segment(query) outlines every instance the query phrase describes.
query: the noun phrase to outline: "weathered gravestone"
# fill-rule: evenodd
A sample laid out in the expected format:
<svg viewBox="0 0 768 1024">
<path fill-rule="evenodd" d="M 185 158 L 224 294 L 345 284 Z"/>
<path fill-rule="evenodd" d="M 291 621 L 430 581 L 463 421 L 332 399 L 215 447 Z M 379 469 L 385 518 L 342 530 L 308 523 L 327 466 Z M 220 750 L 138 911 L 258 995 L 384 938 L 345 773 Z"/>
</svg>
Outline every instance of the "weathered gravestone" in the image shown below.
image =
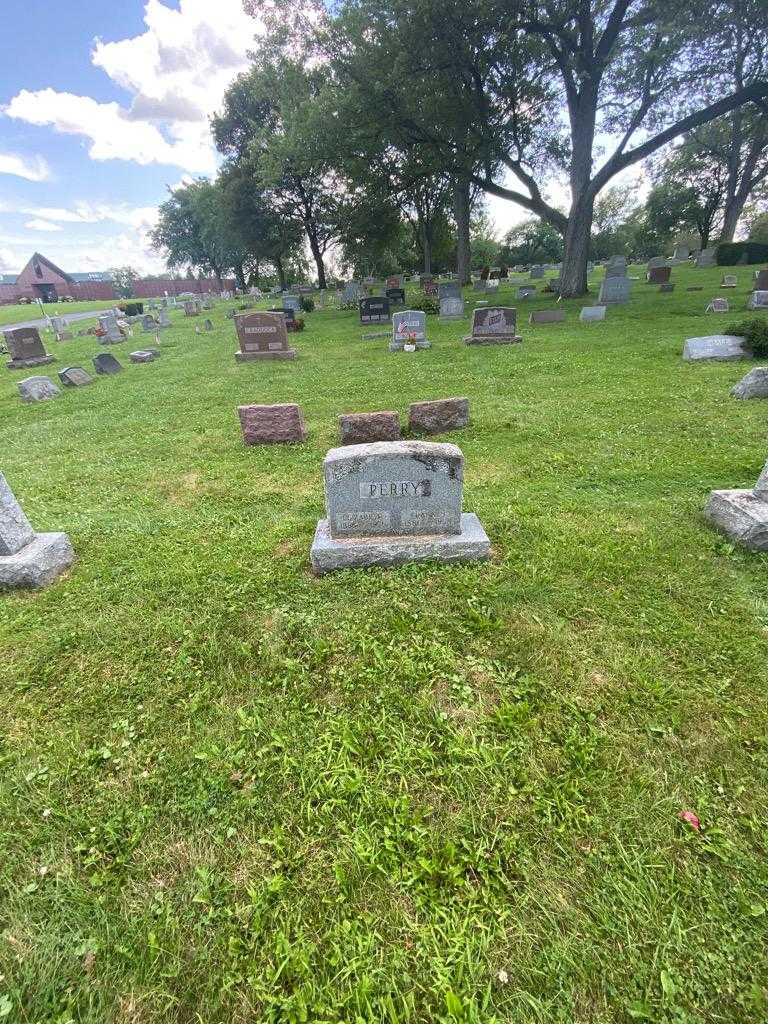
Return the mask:
<svg viewBox="0 0 768 1024">
<path fill-rule="evenodd" d="M 289 310 L 293 312 L 294 316 L 301 312 L 301 300 L 299 296 L 293 295 L 284 295 L 282 301 L 283 310 Z"/>
<path fill-rule="evenodd" d="M 400 290 L 404 288 L 404 274 L 390 275 L 386 280 L 386 285 L 387 289 L 396 289 Z"/>
<path fill-rule="evenodd" d="M 768 398 L 768 367 L 754 367 L 731 391 L 731 395 L 739 399 L 759 399 Z"/>
<path fill-rule="evenodd" d="M 729 311 L 729 304 L 727 298 L 713 298 L 706 308 L 706 312 L 718 313 L 727 312 Z"/>
<path fill-rule="evenodd" d="M 10 361 L 6 364 L 9 369 L 31 368 L 49 364 L 55 361 L 53 356 L 48 355 L 43 345 L 39 332 L 36 328 L 19 328 L 5 332 L 5 339 L 10 357 Z"/>
<path fill-rule="evenodd" d="M 458 298 L 462 298 L 462 290 L 457 280 L 444 282 L 439 284 L 438 291 L 438 296 L 440 300 L 451 297 Z"/>
<path fill-rule="evenodd" d="M 669 282 L 671 274 L 671 268 L 668 266 L 658 266 L 650 269 L 647 274 L 647 281 L 651 284 L 664 284 Z"/>
<path fill-rule="evenodd" d="M 755 272 L 753 290 L 758 291 L 768 291 L 768 269 L 762 269 Z"/>
<path fill-rule="evenodd" d="M 12 589 L 21 588 L 40 588 L 49 584 L 71 565 L 75 556 L 70 540 L 65 533 L 36 533 L 13 494 L 4 476 L 0 472 L 0 588 Z"/>
<path fill-rule="evenodd" d="M 551 309 L 547 310 L 542 310 L 531 312 L 529 319 L 529 324 L 543 324 L 560 323 L 565 321 L 565 310 L 561 309 Z"/>
<path fill-rule="evenodd" d="M 389 344 L 389 352 L 403 352 L 407 346 L 413 346 L 417 349 L 430 349 L 431 345 L 426 336 L 426 314 L 421 311 L 406 310 L 394 314 L 392 320 L 392 338 Z"/>
<path fill-rule="evenodd" d="M 82 367 L 75 366 L 62 369 L 58 374 L 60 380 L 63 385 L 69 387 L 79 387 L 87 385 L 93 382 L 93 379 Z"/>
<path fill-rule="evenodd" d="M 456 445 L 419 441 L 400 441 L 351 446 L 330 450 L 324 460 L 324 472 L 327 518 L 319 521 L 311 551 L 312 568 L 319 575 L 339 569 L 398 565 L 410 562 L 427 561 L 459 562 L 487 559 L 490 552 L 490 542 L 476 515 L 462 513 L 464 458 Z"/>
<path fill-rule="evenodd" d="M 101 353 L 93 357 L 92 361 L 97 374 L 108 375 L 115 375 L 123 370 L 122 364 L 110 353 Z"/>
<path fill-rule="evenodd" d="M 405 306 L 406 294 L 404 288 L 387 288 L 386 293 L 386 297 L 390 303 L 390 307 L 395 306 Z"/>
<path fill-rule="evenodd" d="M 74 336 L 73 331 L 65 330 L 58 335 L 58 341 L 62 342 L 65 341 L 72 340 Z"/>
<path fill-rule="evenodd" d="M 768 309 L 768 290 L 756 290 L 753 291 L 747 304 L 747 308 L 751 310 L 760 309 Z"/>
<path fill-rule="evenodd" d="M 157 358 L 157 354 L 155 350 L 148 349 L 146 350 L 138 350 L 130 353 L 129 357 L 132 363 L 137 364 L 148 363 L 153 361 Z"/>
<path fill-rule="evenodd" d="M 418 434 L 438 434 L 466 427 L 469 423 L 470 410 L 468 398 L 449 398 L 438 400 L 417 402 L 409 405 L 409 431 Z"/>
<path fill-rule="evenodd" d="M 753 490 L 728 490 L 712 491 L 705 510 L 705 515 L 712 524 L 739 544 L 748 549 L 756 551 L 768 551 L 768 462 Z"/>
<path fill-rule="evenodd" d="M 143 332 L 146 333 L 154 333 L 156 329 L 157 325 L 153 315 L 149 313 L 143 315 L 141 319 Z"/>
<path fill-rule="evenodd" d="M 517 289 L 517 300 L 524 300 L 537 294 L 537 290 L 535 286 L 522 286 Z"/>
<path fill-rule="evenodd" d="M 522 337 L 516 333 L 516 309 L 508 307 L 489 307 L 475 310 L 473 315 L 472 334 L 464 339 L 466 345 L 493 345 L 522 343 Z"/>
<path fill-rule="evenodd" d="M 657 256 L 650 259 L 647 264 L 647 269 L 648 275 L 653 270 L 659 268 L 666 267 L 666 261 L 665 257 L 661 256 Z"/>
<path fill-rule="evenodd" d="M 536 280 L 537 279 L 542 279 L 544 276 L 544 270 L 543 266 L 535 266 L 530 269 L 529 275 L 530 279 Z"/>
<path fill-rule="evenodd" d="M 701 250 L 697 256 L 696 261 L 696 266 L 699 268 L 711 268 L 716 266 L 716 247 L 709 247 Z"/>
<path fill-rule="evenodd" d="M 342 294 L 342 302 L 347 303 L 358 302 L 362 296 L 361 293 L 361 288 L 358 282 L 353 281 L 346 284 Z"/>
<path fill-rule="evenodd" d="M 306 428 L 301 408 L 295 404 L 281 404 L 277 405 L 249 405 L 237 407 L 244 443 L 248 445 L 303 442 L 306 437 Z"/>
<path fill-rule="evenodd" d="M 690 255 L 690 248 L 685 245 L 677 245 L 671 258 L 671 262 L 674 264 L 687 262 Z"/>
<path fill-rule="evenodd" d="M 440 302 L 439 319 L 442 321 L 453 321 L 463 319 L 465 306 L 463 298 L 460 296 L 448 296 L 441 298 Z"/>
<path fill-rule="evenodd" d="M 606 266 L 605 279 L 616 277 L 625 277 L 627 272 L 627 261 L 625 256 L 613 256 Z"/>
<path fill-rule="evenodd" d="M 206 319 L 204 323 L 204 330 L 207 332 L 212 332 L 214 329 L 213 323 L 210 319 Z"/>
<path fill-rule="evenodd" d="M 399 413 L 392 411 L 383 411 L 379 412 L 342 414 L 339 418 L 340 441 L 342 445 L 366 444 L 381 441 L 395 441 L 401 439 L 401 431 Z"/>
<path fill-rule="evenodd" d="M 675 291 L 675 282 L 668 282 L 660 285 L 658 291 L 663 294 L 669 294 Z"/>
<path fill-rule="evenodd" d="M 602 305 L 596 305 L 598 306 L 582 307 L 579 318 L 581 322 L 590 323 L 604 321 L 606 316 L 606 306 Z"/>
<path fill-rule="evenodd" d="M 384 297 L 368 297 L 360 300 L 359 307 L 360 325 L 365 325 L 381 323 L 389 323 L 391 315 L 389 298 Z"/>
<path fill-rule="evenodd" d="M 724 289 L 727 288 L 736 288 L 738 283 L 737 275 L 723 275 L 722 280 L 721 278 L 720 288 Z"/>
<path fill-rule="evenodd" d="M 296 351 L 288 347 L 286 324 L 284 316 L 280 313 L 255 312 L 236 316 L 234 320 L 241 351 L 235 353 L 235 357 L 238 362 L 276 359 L 281 360 L 291 360 L 296 358 Z"/>
<path fill-rule="evenodd" d="M 123 336 L 120 330 L 117 317 L 113 314 L 108 314 L 98 318 L 99 329 L 101 333 L 99 337 L 100 344 L 114 344 L 124 341 Z"/>
<path fill-rule="evenodd" d="M 58 397 L 61 393 L 59 389 L 50 378 L 43 376 L 33 376 L 25 379 L 18 382 L 18 388 L 22 402 L 32 402 L 45 401 Z"/>
<path fill-rule="evenodd" d="M 744 349 L 745 339 L 741 337 L 728 335 L 715 335 L 687 339 L 685 343 L 682 358 L 686 361 L 710 360 L 727 361 L 747 358 L 748 354 Z"/>
<path fill-rule="evenodd" d="M 628 278 L 620 276 L 611 276 L 604 279 L 601 286 L 598 298 L 599 305 L 612 304 L 624 304 L 629 301 L 631 286 L 631 282 Z"/>
<path fill-rule="evenodd" d="M 187 317 L 194 317 L 199 316 L 201 311 L 199 303 L 194 300 L 184 302 L 184 312 Z"/>
<path fill-rule="evenodd" d="M 161 307 L 159 311 L 159 328 L 167 328 L 171 326 L 170 318 L 166 307 Z"/>
</svg>

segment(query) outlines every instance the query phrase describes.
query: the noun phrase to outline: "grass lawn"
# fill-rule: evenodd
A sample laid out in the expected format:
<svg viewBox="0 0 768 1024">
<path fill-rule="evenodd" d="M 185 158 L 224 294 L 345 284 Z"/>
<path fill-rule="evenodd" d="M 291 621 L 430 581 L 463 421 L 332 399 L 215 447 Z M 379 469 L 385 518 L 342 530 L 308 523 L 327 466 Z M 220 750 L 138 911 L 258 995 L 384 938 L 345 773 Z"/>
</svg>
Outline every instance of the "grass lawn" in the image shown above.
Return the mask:
<svg viewBox="0 0 768 1024">
<path fill-rule="evenodd" d="M 11 324 L 20 323 L 41 319 L 45 316 L 52 317 L 58 315 L 66 317 L 74 313 L 93 311 L 99 311 L 112 308 L 120 299 L 107 300 L 44 304 L 42 314 L 38 304 L 26 304 L 4 305 L 0 306 L 0 327 Z"/>
<path fill-rule="evenodd" d="M 528 327 L 527 312 L 552 301 L 519 302 L 524 345 L 471 349 L 460 344 L 470 322 L 430 326 L 431 352 L 389 355 L 386 340 L 362 342 L 356 315 L 329 310 L 307 315 L 296 363 L 235 364 L 235 331 L 220 303 L 207 336 L 177 313 L 157 363 L 133 367 L 126 356 L 144 336 L 112 349 L 126 371 L 37 406 L 19 403 L 15 382 L 30 372 L 0 370 L 1 468 L 36 528 L 69 532 L 79 557 L 70 575 L 45 592 L 0 597 L 0 1021 L 39 1024 L 293 1022 L 508 1024 L 756 1022 L 768 1018 L 768 732 L 768 557 L 738 550 L 702 522 L 701 510 L 712 487 L 752 487 L 768 455 L 765 402 L 735 402 L 728 390 L 750 368 L 744 364 L 683 364 L 684 338 L 719 331 L 742 318 L 752 268 L 737 269 L 736 314 L 703 314 L 723 271 L 675 268 L 673 295 L 636 281 L 630 305 L 610 309 L 605 324 L 579 325 L 574 301 L 563 325 Z M 490 564 L 350 572 L 314 579 L 308 569 L 309 543 L 324 508 L 321 465 L 343 411 L 401 410 L 411 401 L 457 395 L 471 398 L 472 427 L 443 437 L 466 454 L 465 511 L 477 512 L 495 547 Z M 311 434 L 304 445 L 245 449 L 234 409 L 239 403 L 300 402 Z M 89 363 L 98 346 L 88 337 L 51 346 L 61 366 Z M 684 809 L 702 819 L 700 834 L 677 820 Z"/>
</svg>

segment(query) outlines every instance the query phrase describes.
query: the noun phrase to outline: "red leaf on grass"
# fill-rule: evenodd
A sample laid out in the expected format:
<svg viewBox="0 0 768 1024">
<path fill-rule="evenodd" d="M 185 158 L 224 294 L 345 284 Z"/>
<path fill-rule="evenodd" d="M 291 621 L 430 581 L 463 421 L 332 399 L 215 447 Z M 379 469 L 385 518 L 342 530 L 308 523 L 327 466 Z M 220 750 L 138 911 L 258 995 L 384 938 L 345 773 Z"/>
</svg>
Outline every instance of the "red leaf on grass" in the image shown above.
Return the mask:
<svg viewBox="0 0 768 1024">
<path fill-rule="evenodd" d="M 691 811 L 686 810 L 679 813 L 678 818 L 682 821 L 690 825 L 693 830 L 697 832 L 701 831 L 701 823 L 698 817 Z"/>
</svg>

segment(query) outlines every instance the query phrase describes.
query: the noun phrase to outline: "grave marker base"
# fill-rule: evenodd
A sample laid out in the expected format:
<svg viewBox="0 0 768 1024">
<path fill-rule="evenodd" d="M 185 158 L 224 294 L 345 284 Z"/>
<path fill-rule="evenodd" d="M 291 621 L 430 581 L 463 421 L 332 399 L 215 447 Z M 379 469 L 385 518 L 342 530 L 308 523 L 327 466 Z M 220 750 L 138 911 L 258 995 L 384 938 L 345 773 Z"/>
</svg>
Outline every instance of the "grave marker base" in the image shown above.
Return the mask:
<svg viewBox="0 0 768 1024">
<path fill-rule="evenodd" d="M 55 356 L 43 356 L 30 359 L 14 360 L 10 360 L 6 365 L 8 369 L 27 369 L 49 364 L 55 362 Z"/>
<path fill-rule="evenodd" d="M 34 539 L 17 553 L 6 556 L 0 556 L 0 589 L 32 588 L 37 589 L 47 586 L 65 571 L 74 562 L 75 554 L 68 536 L 63 533 L 37 533 Z"/>
<path fill-rule="evenodd" d="M 488 560 L 490 553 L 490 541 L 477 516 L 470 512 L 461 515 L 461 533 L 456 535 L 386 536 L 333 539 L 330 532 L 329 520 L 325 519 L 319 521 L 310 554 L 313 573 L 323 575 L 337 570 L 378 566 L 396 566 L 412 562 L 436 561 L 450 563 Z"/>
<path fill-rule="evenodd" d="M 705 510 L 705 515 L 712 524 L 741 546 L 754 551 L 768 551 L 768 503 L 755 495 L 752 490 L 724 490 L 712 492 Z"/>
<path fill-rule="evenodd" d="M 520 344 L 523 340 L 521 336 L 514 335 L 497 335 L 484 337 L 476 336 L 469 336 L 464 338 L 465 345 L 499 345 Z"/>
<path fill-rule="evenodd" d="M 235 356 L 237 362 L 245 362 L 269 360 L 292 360 L 296 358 L 296 350 L 284 349 L 284 350 L 269 352 L 248 352 L 236 351 Z"/>
</svg>

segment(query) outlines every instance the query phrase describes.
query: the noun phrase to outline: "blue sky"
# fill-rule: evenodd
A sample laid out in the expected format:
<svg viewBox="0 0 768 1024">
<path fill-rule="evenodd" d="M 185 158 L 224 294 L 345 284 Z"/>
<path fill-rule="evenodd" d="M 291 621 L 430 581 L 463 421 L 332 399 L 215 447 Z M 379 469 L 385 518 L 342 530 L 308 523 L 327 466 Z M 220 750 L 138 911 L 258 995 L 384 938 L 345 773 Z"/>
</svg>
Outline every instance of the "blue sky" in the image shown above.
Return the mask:
<svg viewBox="0 0 768 1024">
<path fill-rule="evenodd" d="M 0 272 L 18 272 L 36 249 L 72 273 L 129 264 L 144 272 L 161 269 L 163 260 L 149 248 L 147 236 L 168 188 L 191 176 L 214 173 L 217 161 L 208 130 L 208 117 L 219 106 L 227 85 L 247 64 L 246 52 L 257 27 L 243 12 L 240 0 L 67 0 L 59 5 L 47 0 L 3 0 L 3 25 L 11 27 L 0 43 Z"/>
</svg>

